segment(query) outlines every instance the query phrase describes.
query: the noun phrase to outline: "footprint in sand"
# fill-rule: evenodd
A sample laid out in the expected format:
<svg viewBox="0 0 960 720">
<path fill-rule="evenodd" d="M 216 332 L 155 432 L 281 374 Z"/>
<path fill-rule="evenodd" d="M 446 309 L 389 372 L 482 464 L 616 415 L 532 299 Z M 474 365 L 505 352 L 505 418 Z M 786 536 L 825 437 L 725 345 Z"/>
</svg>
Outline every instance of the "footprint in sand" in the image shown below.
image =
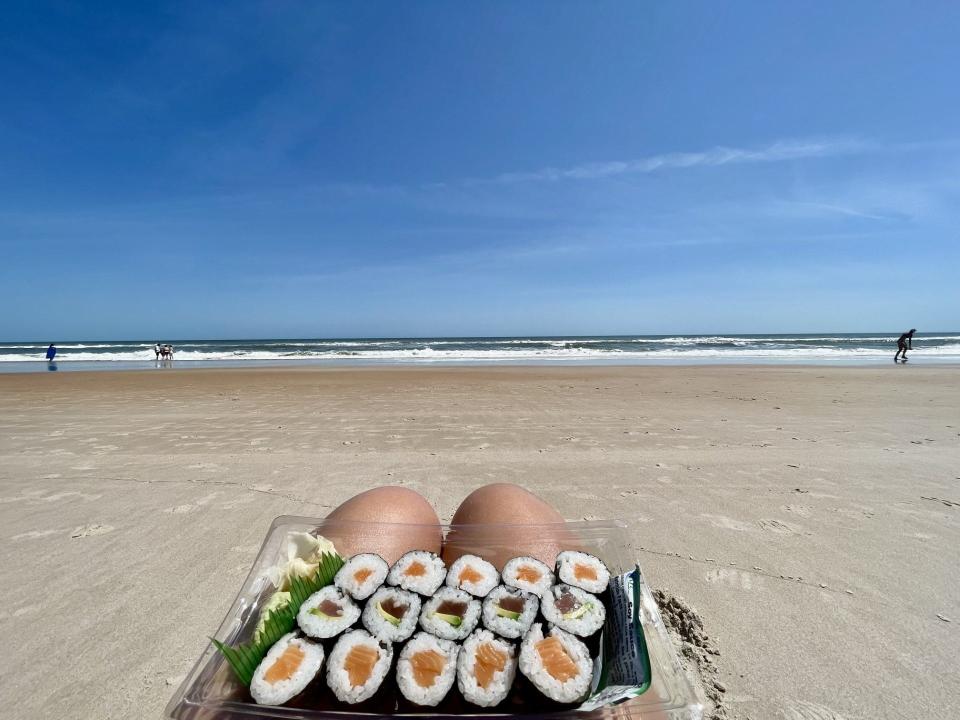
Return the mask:
<svg viewBox="0 0 960 720">
<path fill-rule="evenodd" d="M 763 530 L 780 534 L 792 534 L 797 531 L 789 525 L 775 519 L 761 519 L 758 524 Z"/>
<path fill-rule="evenodd" d="M 725 568 L 717 568 L 707 572 L 704 577 L 706 581 L 712 584 L 723 585 L 734 589 L 751 590 L 762 588 L 763 582 L 762 577 L 755 577 L 750 574 L 733 569 Z"/>
<path fill-rule="evenodd" d="M 82 526 L 75 529 L 71 534 L 71 538 L 77 538 L 107 534 L 115 529 L 113 526 L 98 524 L 92 524 L 90 525 Z"/>
</svg>

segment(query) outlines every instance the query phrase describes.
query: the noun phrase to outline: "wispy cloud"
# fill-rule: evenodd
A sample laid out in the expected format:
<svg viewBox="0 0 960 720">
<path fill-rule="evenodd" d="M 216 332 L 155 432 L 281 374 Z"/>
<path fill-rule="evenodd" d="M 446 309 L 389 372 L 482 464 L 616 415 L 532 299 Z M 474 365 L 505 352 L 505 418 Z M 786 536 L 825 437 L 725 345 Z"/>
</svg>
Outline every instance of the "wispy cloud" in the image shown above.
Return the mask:
<svg viewBox="0 0 960 720">
<path fill-rule="evenodd" d="M 533 171 L 504 173 L 487 180 L 474 180 L 469 182 L 508 184 L 515 183 L 572 180 L 591 180 L 629 174 L 647 174 L 663 170 L 721 166 L 735 164 L 783 162 L 792 160 L 827 157 L 864 152 L 871 148 L 868 143 L 857 140 L 814 140 L 810 141 L 781 141 L 759 148 L 738 148 L 719 146 L 705 151 L 661 154 L 633 160 L 587 163 L 565 168 L 548 167 Z"/>
</svg>

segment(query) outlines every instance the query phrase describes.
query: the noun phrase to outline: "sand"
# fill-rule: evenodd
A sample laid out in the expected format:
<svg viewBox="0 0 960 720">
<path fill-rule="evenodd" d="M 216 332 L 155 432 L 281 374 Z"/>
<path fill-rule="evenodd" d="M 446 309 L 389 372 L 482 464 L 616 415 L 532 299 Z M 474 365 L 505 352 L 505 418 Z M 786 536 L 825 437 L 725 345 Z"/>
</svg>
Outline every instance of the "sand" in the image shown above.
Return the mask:
<svg viewBox="0 0 960 720">
<path fill-rule="evenodd" d="M 0 375 L 0 638 L 0 717 L 118 718 L 156 717 L 215 631 L 247 571 L 271 520 L 282 513 L 321 516 L 357 491 L 382 484 L 403 484 L 421 491 L 447 519 L 461 498 L 480 483 L 514 481 L 552 501 L 567 518 L 622 518 L 630 524 L 631 547 L 687 645 L 684 655 L 700 663 L 720 715 L 742 718 L 953 718 L 960 703 L 960 592 L 960 370 L 947 367 L 830 368 L 717 367 L 218 370 Z"/>
</svg>

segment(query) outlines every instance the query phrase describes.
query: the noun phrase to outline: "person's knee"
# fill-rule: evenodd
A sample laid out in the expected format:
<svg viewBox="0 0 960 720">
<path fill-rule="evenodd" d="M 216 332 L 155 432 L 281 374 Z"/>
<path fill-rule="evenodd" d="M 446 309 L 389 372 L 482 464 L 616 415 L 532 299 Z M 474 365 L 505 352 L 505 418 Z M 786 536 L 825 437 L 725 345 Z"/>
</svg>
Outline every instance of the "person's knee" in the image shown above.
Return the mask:
<svg viewBox="0 0 960 720">
<path fill-rule="evenodd" d="M 459 506 L 451 524 L 528 523 L 562 522 L 563 518 L 555 508 L 533 493 L 518 485 L 510 483 L 493 483 L 478 488 L 469 494 Z"/>
</svg>

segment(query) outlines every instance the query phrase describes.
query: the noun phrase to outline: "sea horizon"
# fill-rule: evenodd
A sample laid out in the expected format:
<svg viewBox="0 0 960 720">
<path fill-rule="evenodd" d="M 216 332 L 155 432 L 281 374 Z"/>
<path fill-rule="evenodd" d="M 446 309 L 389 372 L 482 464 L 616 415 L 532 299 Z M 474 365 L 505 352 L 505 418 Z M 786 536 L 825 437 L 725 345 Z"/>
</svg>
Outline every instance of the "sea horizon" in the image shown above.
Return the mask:
<svg viewBox="0 0 960 720">
<path fill-rule="evenodd" d="M 575 335 L 390 337 L 202 339 L 160 339 L 174 347 L 173 363 L 157 361 L 153 349 L 155 340 L 76 340 L 57 343 L 56 369 L 87 370 L 252 366 L 329 365 L 412 365 L 669 364 L 717 364 L 730 363 L 775 364 L 877 364 L 891 360 L 899 333 L 821 333 Z M 934 331 L 914 337 L 914 360 L 922 364 L 960 363 L 960 332 Z M 12 341 L 0 343 L 0 372 L 49 371 L 45 358 L 46 342 Z"/>
</svg>

